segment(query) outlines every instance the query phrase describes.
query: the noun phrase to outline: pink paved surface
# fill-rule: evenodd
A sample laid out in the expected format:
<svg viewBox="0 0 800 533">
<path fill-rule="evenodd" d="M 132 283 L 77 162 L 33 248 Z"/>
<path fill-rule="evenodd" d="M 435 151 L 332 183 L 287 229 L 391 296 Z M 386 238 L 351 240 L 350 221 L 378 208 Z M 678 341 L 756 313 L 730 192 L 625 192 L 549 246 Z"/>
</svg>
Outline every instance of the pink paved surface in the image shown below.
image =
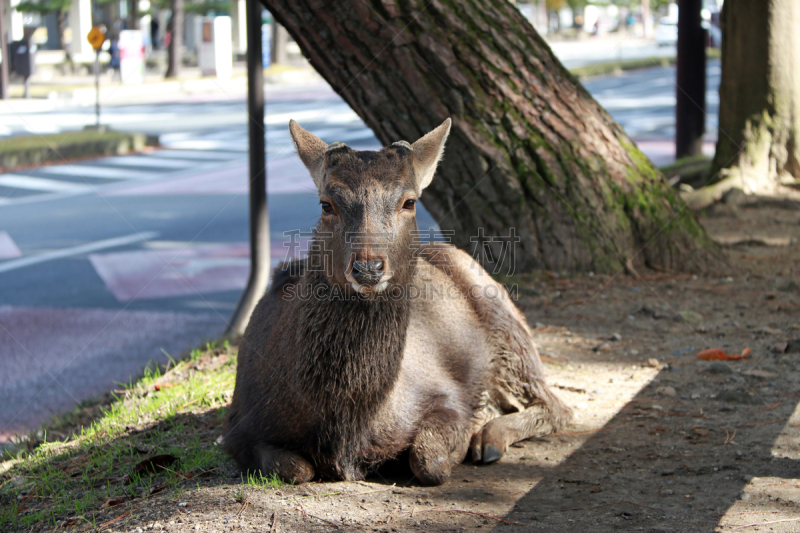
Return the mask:
<svg viewBox="0 0 800 533">
<path fill-rule="evenodd" d="M 162 348 L 174 356 L 210 338 L 216 338 L 224 329 L 224 319 L 215 313 L 188 313 L 83 309 L 35 308 L 0 306 L 0 345 L 3 355 L 0 359 L 0 442 L 5 442 L 13 434 L 35 427 L 55 413 L 72 409 L 77 401 L 114 389 L 117 383 L 142 374 L 142 361 L 152 359 L 166 364 L 168 358 L 161 352 Z"/>
<path fill-rule="evenodd" d="M 153 250 L 141 250 L 89 255 L 89 260 L 102 280 L 118 301 L 123 302 L 165 297 L 195 295 L 201 298 L 200 294 L 232 290 L 243 290 L 249 277 L 249 243 L 197 244 L 191 247 Z M 298 238 L 295 245 L 288 239 L 271 241 L 271 254 L 273 265 L 306 254 L 310 238 Z"/>
<path fill-rule="evenodd" d="M 89 255 L 89 260 L 108 288 L 120 302 L 241 289 L 245 286 L 249 273 L 249 245 L 244 243 L 194 245 L 190 247 L 153 250 L 141 250 Z"/>
<path fill-rule="evenodd" d="M 0 259 L 7 259 L 19 257 L 22 255 L 20 250 L 9 234 L 5 231 L 0 231 Z"/>
</svg>

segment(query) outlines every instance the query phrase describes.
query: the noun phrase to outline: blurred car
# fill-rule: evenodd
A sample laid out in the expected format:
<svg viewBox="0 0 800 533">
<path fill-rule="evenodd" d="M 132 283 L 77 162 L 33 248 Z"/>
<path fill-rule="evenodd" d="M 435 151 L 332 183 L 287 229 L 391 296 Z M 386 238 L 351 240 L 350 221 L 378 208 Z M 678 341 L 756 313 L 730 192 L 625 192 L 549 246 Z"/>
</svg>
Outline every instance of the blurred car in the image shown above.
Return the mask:
<svg viewBox="0 0 800 533">
<path fill-rule="evenodd" d="M 657 46 L 668 46 L 677 44 L 678 35 L 677 20 L 675 19 L 664 18 L 660 19 L 656 28 L 655 39 Z"/>
</svg>

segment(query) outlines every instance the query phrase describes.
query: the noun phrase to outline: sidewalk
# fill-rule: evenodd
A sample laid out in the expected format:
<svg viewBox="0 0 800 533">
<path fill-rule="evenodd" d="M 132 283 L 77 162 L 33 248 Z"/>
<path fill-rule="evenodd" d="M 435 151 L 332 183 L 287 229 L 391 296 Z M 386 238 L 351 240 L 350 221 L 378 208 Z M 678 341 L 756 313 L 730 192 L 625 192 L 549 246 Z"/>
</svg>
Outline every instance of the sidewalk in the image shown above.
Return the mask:
<svg viewBox="0 0 800 533">
<path fill-rule="evenodd" d="M 199 67 L 184 67 L 179 78 L 165 79 L 161 73 L 146 72 L 144 84 L 124 84 L 115 79 L 111 80 L 111 73 L 105 72 L 100 75 L 100 98 L 102 103 L 119 103 L 135 98 L 137 103 L 147 103 L 155 100 L 164 101 L 165 97 L 215 93 L 240 96 L 247 91 L 247 76 L 246 67 L 242 62 L 233 65 L 233 73 L 230 79 L 219 79 L 202 75 Z M 5 102 L 13 105 L 13 112 L 41 112 L 69 105 L 93 105 L 96 100 L 95 75 L 60 76 L 51 81 L 31 80 L 29 100 L 22 98 L 24 89 L 19 80 L 12 81 L 9 92 L 12 97 Z M 280 65 L 273 65 L 263 70 L 265 83 L 277 85 L 304 85 L 322 82 L 322 78 L 310 67 L 300 67 Z M 9 110 L 0 107 L 0 114 Z"/>
</svg>

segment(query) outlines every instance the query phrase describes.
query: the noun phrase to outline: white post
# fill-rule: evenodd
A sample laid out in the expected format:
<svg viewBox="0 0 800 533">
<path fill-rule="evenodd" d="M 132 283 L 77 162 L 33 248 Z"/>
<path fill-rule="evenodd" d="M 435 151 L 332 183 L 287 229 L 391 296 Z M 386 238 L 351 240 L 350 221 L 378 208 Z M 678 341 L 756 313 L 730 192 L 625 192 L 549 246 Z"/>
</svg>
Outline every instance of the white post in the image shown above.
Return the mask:
<svg viewBox="0 0 800 533">
<path fill-rule="evenodd" d="M 5 27 L 11 41 L 17 41 L 23 39 L 24 35 L 23 24 L 23 15 L 14 8 L 22 1 L 20 0 L 10 0 L 9 4 L 7 4 L 5 12 L 6 16 L 6 23 Z M 8 7 L 10 5 L 10 10 Z"/>
<path fill-rule="evenodd" d="M 232 47 L 234 53 L 245 54 L 247 51 L 247 37 L 246 14 L 246 0 L 233 0 L 231 13 L 232 19 Z"/>
<path fill-rule="evenodd" d="M 72 31 L 72 39 L 69 45 L 69 51 L 74 60 L 81 62 L 91 62 L 94 58 L 94 52 L 87 40 L 87 36 L 92 27 L 91 0 L 72 0 L 69 13 L 69 26 Z"/>
</svg>

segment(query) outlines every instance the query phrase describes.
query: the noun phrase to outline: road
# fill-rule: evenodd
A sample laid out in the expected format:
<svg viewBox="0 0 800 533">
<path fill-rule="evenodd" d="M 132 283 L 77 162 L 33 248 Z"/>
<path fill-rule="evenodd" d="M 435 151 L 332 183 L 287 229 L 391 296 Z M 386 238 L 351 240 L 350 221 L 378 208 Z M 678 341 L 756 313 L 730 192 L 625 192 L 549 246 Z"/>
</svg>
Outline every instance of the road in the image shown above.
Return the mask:
<svg viewBox="0 0 800 533">
<path fill-rule="evenodd" d="M 148 360 L 162 362 L 222 333 L 248 276 L 247 217 L 247 143 L 244 95 L 220 95 L 181 101 L 106 106 L 103 121 L 116 129 L 160 134 L 163 148 L 146 154 L 42 166 L 0 175 L 0 442 L 137 375 Z M 302 252 L 319 212 L 313 184 L 293 152 L 286 125 L 291 117 L 327 141 L 342 141 L 355 148 L 376 148 L 379 144 L 370 130 L 328 86 L 268 88 L 266 134 L 273 263 Z M 660 68 L 591 80 L 584 84 L 658 164 L 669 161 L 674 147 L 674 69 Z M 0 136 L 73 130 L 93 120 L 91 107 L 20 112 L 0 104 Z M 715 132 L 719 63 L 709 62 L 708 131 Z M 419 216 L 421 228 L 436 227 L 433 220 L 423 209 Z M 292 246 L 286 232 L 300 230 L 299 246 Z"/>
</svg>

